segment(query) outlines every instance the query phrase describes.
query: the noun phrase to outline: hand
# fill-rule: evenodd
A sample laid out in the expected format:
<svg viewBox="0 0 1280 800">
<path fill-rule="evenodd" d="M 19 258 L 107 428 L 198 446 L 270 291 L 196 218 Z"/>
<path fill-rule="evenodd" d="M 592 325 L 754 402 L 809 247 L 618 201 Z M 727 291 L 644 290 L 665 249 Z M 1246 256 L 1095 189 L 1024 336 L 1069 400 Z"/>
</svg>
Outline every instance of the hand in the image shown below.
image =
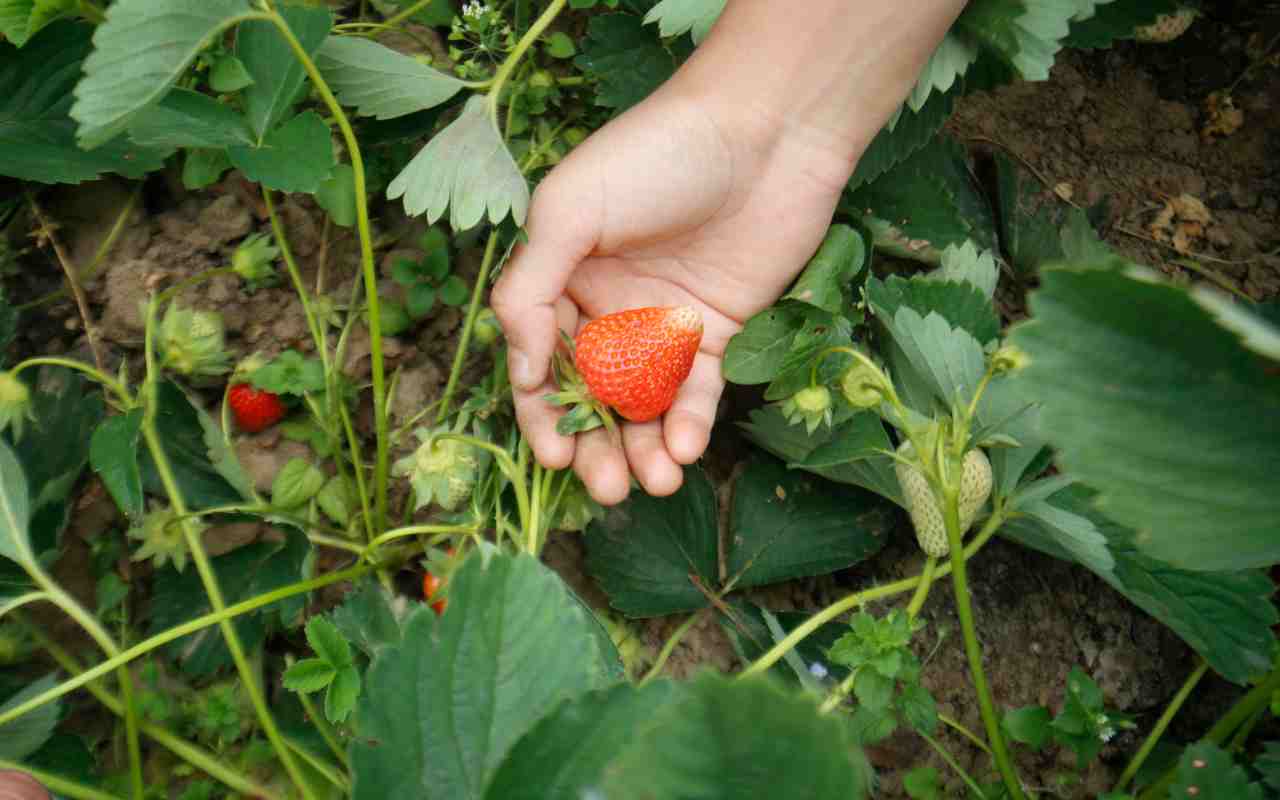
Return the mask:
<svg viewBox="0 0 1280 800">
<path fill-rule="evenodd" d="M 39 783 L 25 773 L 10 770 L 0 771 L 0 800 L 49 800 L 50 795 Z"/>
<path fill-rule="evenodd" d="M 509 361 L 517 420 L 538 461 L 548 468 L 574 467 L 597 502 L 613 505 L 628 496 L 631 474 L 650 495 L 668 495 L 681 487 L 683 465 L 696 461 L 707 447 L 722 389 L 721 364 L 726 344 L 749 317 L 774 302 L 819 246 L 856 154 L 817 133 L 788 129 L 785 119 L 747 118 L 707 97 L 697 98 L 675 80 L 589 138 L 545 178 L 533 197 L 527 227 L 530 242 L 518 249 L 492 293 L 492 305 L 510 343 Z M 555 433 L 555 423 L 564 410 L 549 405 L 543 397 L 554 390 L 549 365 L 558 341 L 557 328 L 573 334 L 589 319 L 626 308 L 688 304 L 703 316 L 704 336 L 691 374 L 665 416 L 649 423 L 623 423 L 620 444 L 601 428 L 572 438 Z"/>
</svg>

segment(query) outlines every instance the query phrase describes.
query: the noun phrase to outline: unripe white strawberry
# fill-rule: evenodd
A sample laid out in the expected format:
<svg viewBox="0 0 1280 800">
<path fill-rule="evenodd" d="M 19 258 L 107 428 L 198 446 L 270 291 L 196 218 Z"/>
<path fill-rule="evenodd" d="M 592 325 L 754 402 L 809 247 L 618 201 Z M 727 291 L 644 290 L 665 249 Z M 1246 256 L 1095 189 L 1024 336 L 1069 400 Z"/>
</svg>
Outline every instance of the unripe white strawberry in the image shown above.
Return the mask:
<svg viewBox="0 0 1280 800">
<path fill-rule="evenodd" d="M 1145 43 L 1168 43 L 1180 37 L 1190 26 L 1197 15 L 1195 9 L 1188 7 L 1183 7 L 1172 13 L 1159 15 L 1153 23 L 1134 29 L 1134 40 Z"/>
<path fill-rule="evenodd" d="M 949 555 L 949 543 L 942 512 L 925 476 L 919 468 L 899 461 L 895 463 L 895 469 L 920 547 L 928 556 L 942 557 Z M 958 501 L 959 520 L 962 537 L 972 524 L 978 512 L 989 498 L 993 483 L 992 471 L 989 460 L 981 450 L 976 448 L 966 453 L 963 463 Z M 908 440 L 898 448 L 898 454 L 910 459 L 915 451 Z"/>
</svg>

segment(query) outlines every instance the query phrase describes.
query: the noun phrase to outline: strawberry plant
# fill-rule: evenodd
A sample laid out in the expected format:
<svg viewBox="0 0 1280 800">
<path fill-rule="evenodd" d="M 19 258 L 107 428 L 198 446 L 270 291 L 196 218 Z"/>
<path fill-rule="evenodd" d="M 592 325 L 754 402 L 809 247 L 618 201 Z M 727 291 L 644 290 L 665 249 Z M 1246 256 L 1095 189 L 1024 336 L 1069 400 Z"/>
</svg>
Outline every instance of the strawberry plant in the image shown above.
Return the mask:
<svg viewBox="0 0 1280 800">
<path fill-rule="evenodd" d="M 0 201 L 0 259 L 8 281 L 47 243 L 67 283 L 87 350 L 31 354 L 13 340 L 45 298 L 17 307 L 0 300 L 0 770 L 21 769 L 62 797 L 872 797 L 878 745 L 907 738 L 938 764 L 904 764 L 903 792 L 993 799 L 1038 793 L 1026 772 L 1032 754 L 1050 746 L 1070 751 L 1078 775 L 1103 758 L 1126 763 L 1102 797 L 1260 797 L 1275 786 L 1275 742 L 1249 749 L 1280 688 L 1271 579 L 1262 569 L 1280 562 L 1280 332 L 1274 314 L 1202 288 L 1179 287 L 1115 251 L 1096 232 L 1090 212 L 1046 196 L 1044 186 L 1003 155 L 984 160 L 976 182 L 968 148 L 944 129 L 966 92 L 1046 77 L 1062 49 L 1164 39 L 1185 31 L 1195 15 L 1171 0 L 971 0 L 903 100 L 866 145 L 832 219 L 806 220 L 826 236 L 785 293 L 768 307 L 717 320 L 692 305 L 585 314 L 556 355 L 558 432 L 633 441 L 664 416 L 712 346 L 724 346 L 719 376 L 752 400 L 735 423 L 743 442 L 733 471 L 709 462 L 682 466 L 682 483 L 666 498 L 639 492 L 606 509 L 573 470 L 544 467 L 535 457 L 512 400 L 506 345 L 486 302 L 491 281 L 526 238 L 533 189 L 588 136 L 659 89 L 711 34 L 724 0 L 552 0 L 454 4 L 446 1 L 116 0 L 102 4 L 0 0 L 0 174 L 17 199 Z M 1005 644 L 980 635 L 979 565 L 999 538 L 1080 566 L 1176 634 L 1200 661 L 1156 720 L 1115 711 L 1094 677 L 1075 668 L 1051 701 L 1016 707 L 993 679 L 992 652 Z M 216 244 L 189 243 L 210 265 L 137 274 L 112 322 L 137 324 L 126 347 L 105 349 L 84 288 L 145 203 L 211 188 L 245 207 Z M 76 265 L 48 215 L 58 192 L 107 174 L 139 185 L 88 265 Z M 1175 717 L 1209 671 L 1240 687 L 1200 739 L 1160 760 Z M 712 625 L 732 647 L 732 673 L 703 668 L 689 681 L 662 677 L 683 640 Z M 937 698 L 935 652 L 961 650 L 980 728 L 957 719 Z M 772 607 L 770 590 L 796 581 L 826 582 L 816 608 Z M 211 307 L 216 295 L 275 302 L 299 311 L 295 336 L 280 306 L 255 306 L 264 318 Z M 437 382 L 412 350 L 446 333 L 454 350 Z M 581 544 L 592 589 L 548 566 Z M 686 614 L 652 649 L 638 633 L 643 618 Z M 925 620 L 945 579 L 959 631 Z M 1011 323 L 996 293 L 1029 287 L 1027 318 Z M 379 252 L 408 244 L 422 255 L 380 261 Z"/>
</svg>

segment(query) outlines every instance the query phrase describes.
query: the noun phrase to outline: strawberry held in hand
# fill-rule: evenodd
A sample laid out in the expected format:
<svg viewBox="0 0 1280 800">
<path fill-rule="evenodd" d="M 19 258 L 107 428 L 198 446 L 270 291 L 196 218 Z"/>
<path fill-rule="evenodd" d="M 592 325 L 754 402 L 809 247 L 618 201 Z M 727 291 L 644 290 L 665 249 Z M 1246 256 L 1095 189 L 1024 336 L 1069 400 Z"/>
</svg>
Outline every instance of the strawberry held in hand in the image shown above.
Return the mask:
<svg viewBox="0 0 1280 800">
<path fill-rule="evenodd" d="M 576 406 L 557 424 L 557 431 L 566 435 L 590 429 L 602 424 L 612 427 L 611 408 L 631 422 L 644 422 L 656 419 L 671 407 L 679 388 L 688 377 L 700 344 L 703 330 L 701 316 L 691 306 L 630 309 L 601 317 L 585 324 L 571 344 L 572 364 L 560 354 L 557 358 L 557 372 L 562 390 L 548 398 L 552 403 Z"/>
<path fill-rule="evenodd" d="M 257 433 L 278 422 L 285 415 L 285 407 L 277 394 L 256 388 L 248 383 L 238 383 L 231 386 L 227 394 L 227 399 L 238 427 L 247 433 Z"/>
</svg>

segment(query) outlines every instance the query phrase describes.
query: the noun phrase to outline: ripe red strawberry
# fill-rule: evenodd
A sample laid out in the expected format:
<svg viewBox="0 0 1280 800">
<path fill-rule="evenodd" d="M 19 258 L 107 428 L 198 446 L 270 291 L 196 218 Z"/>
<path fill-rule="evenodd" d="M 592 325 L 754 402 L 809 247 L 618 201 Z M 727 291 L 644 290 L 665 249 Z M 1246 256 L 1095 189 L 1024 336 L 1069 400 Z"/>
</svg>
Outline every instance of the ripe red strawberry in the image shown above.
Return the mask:
<svg viewBox="0 0 1280 800">
<path fill-rule="evenodd" d="M 616 426 L 609 409 L 613 409 L 626 419 L 639 422 L 655 419 L 669 409 L 680 386 L 688 377 L 702 337 L 702 321 L 694 307 L 639 307 L 604 316 L 585 324 L 573 341 L 564 336 L 571 359 L 558 352 L 555 367 L 560 390 L 546 398 L 550 403 L 573 407 L 557 422 L 557 431 L 564 435 L 570 435 L 604 425 L 614 432 Z"/>
<path fill-rule="evenodd" d="M 258 389 L 247 383 L 239 383 L 231 386 L 228 392 L 227 399 L 238 427 L 245 432 L 254 433 L 261 431 L 279 421 L 285 414 L 285 407 L 276 393 Z"/>
</svg>

